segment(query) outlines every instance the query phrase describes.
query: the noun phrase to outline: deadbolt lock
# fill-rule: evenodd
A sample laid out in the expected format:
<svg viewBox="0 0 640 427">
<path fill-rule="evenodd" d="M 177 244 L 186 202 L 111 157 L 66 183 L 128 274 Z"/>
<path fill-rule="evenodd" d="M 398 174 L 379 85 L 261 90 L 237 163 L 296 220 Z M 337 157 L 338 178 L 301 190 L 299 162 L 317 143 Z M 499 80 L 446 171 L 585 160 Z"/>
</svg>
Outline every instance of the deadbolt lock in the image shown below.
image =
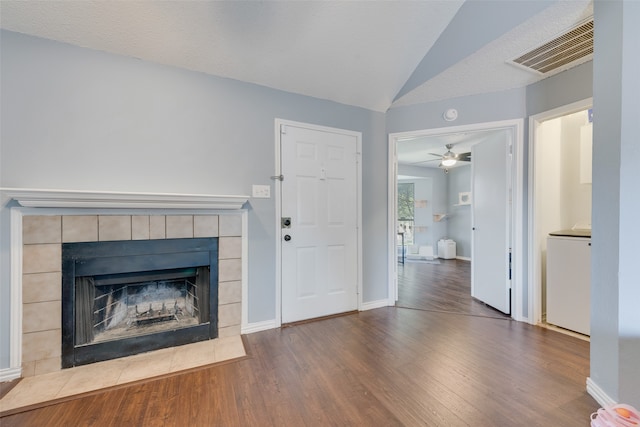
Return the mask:
<svg viewBox="0 0 640 427">
<path fill-rule="evenodd" d="M 291 218 L 289 217 L 282 217 L 281 220 L 281 226 L 283 229 L 286 228 L 290 228 L 291 226 Z"/>
</svg>

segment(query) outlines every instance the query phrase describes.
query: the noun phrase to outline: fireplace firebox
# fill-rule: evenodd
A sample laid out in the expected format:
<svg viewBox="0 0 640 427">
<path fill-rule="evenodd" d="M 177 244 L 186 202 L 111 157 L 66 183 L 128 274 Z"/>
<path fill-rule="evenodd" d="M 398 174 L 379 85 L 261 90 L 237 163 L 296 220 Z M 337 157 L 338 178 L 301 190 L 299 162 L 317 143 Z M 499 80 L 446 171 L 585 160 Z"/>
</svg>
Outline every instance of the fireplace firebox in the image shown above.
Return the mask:
<svg viewBox="0 0 640 427">
<path fill-rule="evenodd" d="M 64 243 L 62 249 L 62 366 L 66 368 L 209 339 L 217 338 L 218 276 L 218 238 L 195 238 L 158 240 Z"/>
</svg>

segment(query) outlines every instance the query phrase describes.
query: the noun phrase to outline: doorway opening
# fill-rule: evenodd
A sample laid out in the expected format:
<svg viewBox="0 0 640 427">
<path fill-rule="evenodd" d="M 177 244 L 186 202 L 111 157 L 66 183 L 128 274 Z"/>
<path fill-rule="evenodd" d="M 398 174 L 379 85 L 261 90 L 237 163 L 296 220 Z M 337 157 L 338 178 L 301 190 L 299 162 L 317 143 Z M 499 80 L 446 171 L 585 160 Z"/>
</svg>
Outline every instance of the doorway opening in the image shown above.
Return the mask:
<svg viewBox="0 0 640 427">
<path fill-rule="evenodd" d="M 508 134 L 512 145 L 510 156 L 512 160 L 509 170 L 512 204 L 505 206 L 513 220 L 509 227 L 509 235 L 513 256 L 511 260 L 513 288 L 511 295 L 512 317 L 517 320 L 526 320 L 526 308 L 523 304 L 522 255 L 523 251 L 522 180 L 522 120 L 513 120 L 389 134 L 388 237 L 389 305 L 394 305 L 398 299 L 398 274 L 403 265 L 398 262 L 399 223 L 398 204 L 398 183 L 412 182 L 431 185 L 431 199 L 415 194 L 415 217 L 413 227 L 414 246 L 406 249 L 409 254 L 432 254 L 434 259 L 438 257 L 438 244 L 448 240 L 456 241 L 456 253 L 454 257 L 473 262 L 471 252 L 471 201 L 473 197 L 471 190 L 471 165 L 474 157 L 470 155 L 471 147 L 499 133 Z M 443 161 L 452 154 L 459 160 L 455 166 L 444 166 Z M 420 219 L 420 209 L 427 213 Z"/>
<path fill-rule="evenodd" d="M 528 264 L 530 291 L 529 297 L 532 323 L 561 327 L 561 331 L 572 331 L 589 336 L 590 250 L 591 220 L 591 149 L 592 98 L 584 100 L 530 117 L 529 176 L 529 228 L 528 233 L 530 245 Z M 579 280 L 574 273 L 564 278 L 568 266 L 577 261 L 583 267 L 576 269 L 584 274 Z M 583 254 L 583 260 L 565 259 L 568 254 Z M 572 284 L 580 287 L 572 290 L 570 298 L 563 294 Z M 563 287 L 554 286 L 559 280 L 563 282 Z M 574 248 L 564 248 L 566 244 L 578 246 Z"/>
</svg>

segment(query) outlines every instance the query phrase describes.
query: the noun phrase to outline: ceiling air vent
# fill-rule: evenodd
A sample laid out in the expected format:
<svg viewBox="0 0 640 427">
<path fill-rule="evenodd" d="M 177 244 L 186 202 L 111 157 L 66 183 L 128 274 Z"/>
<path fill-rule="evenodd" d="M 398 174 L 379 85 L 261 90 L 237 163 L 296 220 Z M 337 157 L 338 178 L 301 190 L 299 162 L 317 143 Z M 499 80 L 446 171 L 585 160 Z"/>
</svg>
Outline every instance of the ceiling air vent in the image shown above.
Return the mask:
<svg viewBox="0 0 640 427">
<path fill-rule="evenodd" d="M 540 74 L 546 75 L 552 72 L 559 72 L 592 59 L 593 55 L 593 18 L 577 26 L 548 42 L 521 55 L 517 58 L 510 61 L 515 65 Z"/>
</svg>

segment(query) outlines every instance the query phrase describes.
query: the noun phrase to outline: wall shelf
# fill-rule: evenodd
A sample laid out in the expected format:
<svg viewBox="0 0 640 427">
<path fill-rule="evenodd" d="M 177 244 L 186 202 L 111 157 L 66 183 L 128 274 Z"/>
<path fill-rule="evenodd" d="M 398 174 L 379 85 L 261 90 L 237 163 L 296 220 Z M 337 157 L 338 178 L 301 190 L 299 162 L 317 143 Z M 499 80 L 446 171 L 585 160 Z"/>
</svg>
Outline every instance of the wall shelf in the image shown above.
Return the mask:
<svg viewBox="0 0 640 427">
<path fill-rule="evenodd" d="M 458 195 L 458 204 L 454 205 L 455 206 L 466 205 L 470 205 L 471 203 L 471 192 L 460 192 Z"/>
<path fill-rule="evenodd" d="M 434 214 L 433 217 L 433 221 L 435 222 L 439 222 L 442 220 L 447 218 L 449 214 L 443 213 L 440 214 Z"/>
</svg>

